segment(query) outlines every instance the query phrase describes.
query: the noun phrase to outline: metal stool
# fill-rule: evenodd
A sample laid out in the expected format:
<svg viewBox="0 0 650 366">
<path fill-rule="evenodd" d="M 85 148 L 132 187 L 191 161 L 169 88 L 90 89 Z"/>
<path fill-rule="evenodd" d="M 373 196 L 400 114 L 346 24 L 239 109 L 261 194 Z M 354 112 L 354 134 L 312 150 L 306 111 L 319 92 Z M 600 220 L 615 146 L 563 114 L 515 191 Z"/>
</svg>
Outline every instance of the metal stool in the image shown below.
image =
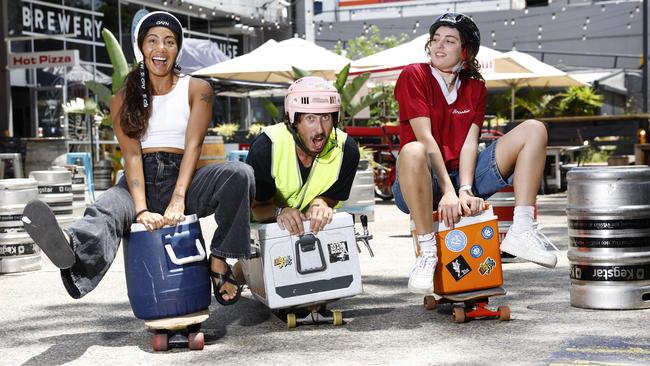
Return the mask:
<svg viewBox="0 0 650 366">
<path fill-rule="evenodd" d="M 22 178 L 24 177 L 21 159 L 21 155 L 18 153 L 0 153 L 0 179 L 4 179 L 4 168 L 5 160 L 10 160 L 13 162 L 13 166 L 14 178 Z"/>
<path fill-rule="evenodd" d="M 88 190 L 90 195 L 91 203 L 94 202 L 95 198 L 94 192 L 95 192 L 94 186 L 93 171 L 93 166 L 90 153 L 88 152 L 68 152 L 67 155 L 67 163 L 77 165 L 83 165 L 85 169 L 86 179 Z"/>
</svg>

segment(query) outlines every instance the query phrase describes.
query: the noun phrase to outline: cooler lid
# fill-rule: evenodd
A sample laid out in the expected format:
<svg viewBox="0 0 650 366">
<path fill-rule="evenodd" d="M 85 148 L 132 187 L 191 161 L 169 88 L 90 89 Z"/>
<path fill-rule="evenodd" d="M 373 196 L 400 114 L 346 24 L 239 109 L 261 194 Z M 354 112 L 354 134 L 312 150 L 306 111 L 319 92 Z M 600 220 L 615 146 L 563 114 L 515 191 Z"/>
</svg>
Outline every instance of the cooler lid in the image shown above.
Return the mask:
<svg viewBox="0 0 650 366">
<path fill-rule="evenodd" d="M 458 223 L 454 225 L 454 228 L 458 228 L 467 226 L 479 223 L 481 223 L 493 220 L 497 220 L 497 217 L 494 215 L 492 206 L 489 207 L 477 215 L 473 216 L 463 216 Z M 440 222 L 438 228 L 439 232 L 444 231 L 450 229 L 443 223 L 445 222 Z"/>
<path fill-rule="evenodd" d="M 259 237 L 265 239 L 271 239 L 289 236 L 289 230 L 281 230 L 277 223 L 259 224 L 261 223 L 251 223 L 251 229 L 256 229 L 259 233 Z M 331 223 L 327 225 L 323 231 L 334 230 L 343 227 L 348 227 L 353 225 L 352 217 L 349 213 L 343 212 L 336 212 L 334 215 Z M 310 233 L 309 222 L 308 220 L 303 222 L 304 232 L 306 233 Z"/>
</svg>

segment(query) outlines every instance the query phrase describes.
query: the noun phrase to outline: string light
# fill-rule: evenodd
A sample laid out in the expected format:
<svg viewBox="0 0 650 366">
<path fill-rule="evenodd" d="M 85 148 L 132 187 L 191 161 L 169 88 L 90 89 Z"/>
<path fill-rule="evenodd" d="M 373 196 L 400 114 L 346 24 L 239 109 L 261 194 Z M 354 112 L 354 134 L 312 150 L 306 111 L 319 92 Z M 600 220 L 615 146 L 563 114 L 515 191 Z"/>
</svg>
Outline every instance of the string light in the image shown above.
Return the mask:
<svg viewBox="0 0 650 366">
<path fill-rule="evenodd" d="M 542 25 L 538 25 L 538 32 L 542 32 L 543 28 Z"/>
<path fill-rule="evenodd" d="M 542 35 L 540 34 L 538 34 L 537 37 L 538 40 L 541 40 L 542 39 Z"/>
<path fill-rule="evenodd" d="M 507 26 L 508 24 L 508 20 L 506 20 L 508 19 L 504 20 L 504 26 Z"/>
<path fill-rule="evenodd" d="M 627 23 L 627 27 L 626 25 L 627 29 L 631 29 L 631 24 L 629 23 Z"/>
<path fill-rule="evenodd" d="M 510 23 L 511 25 L 515 25 L 515 20 L 516 19 L 512 18 Z"/>
<path fill-rule="evenodd" d="M 564 6 L 562 6 L 561 11 L 564 12 L 566 11 L 566 7 Z"/>
<path fill-rule="evenodd" d="M 583 24 L 582 27 L 583 30 L 587 30 L 587 25 L 585 24 Z"/>
<path fill-rule="evenodd" d="M 631 18 L 635 17 L 634 16 L 634 12 L 632 11 L 630 11 L 629 16 Z"/>
<path fill-rule="evenodd" d="M 496 43 L 497 44 L 495 40 L 492 41 L 492 46 L 495 47 L 496 47 Z"/>
<path fill-rule="evenodd" d="M 556 18 L 556 14 L 554 13 L 552 13 L 552 20 L 555 20 Z"/>
<path fill-rule="evenodd" d="M 494 38 L 495 36 L 495 32 L 493 29 L 491 32 L 491 37 Z"/>
<path fill-rule="evenodd" d="M 539 42 L 537 48 L 540 49 L 542 48 L 542 44 L 540 43 Z"/>
<path fill-rule="evenodd" d="M 328 26 L 329 29 L 332 29 L 333 28 L 333 24 L 331 21 Z"/>
<path fill-rule="evenodd" d="M 526 14 L 527 16 L 528 12 L 528 8 L 525 8 L 524 10 L 524 14 Z"/>
<path fill-rule="evenodd" d="M 605 12 L 606 10 L 606 8 L 604 4 L 602 5 L 601 6 L 601 12 Z"/>
<path fill-rule="evenodd" d="M 586 17 L 585 23 L 588 24 L 590 23 L 590 17 Z"/>
<path fill-rule="evenodd" d="M 586 41 L 587 38 L 586 35 L 583 34 L 582 36 L 582 40 L 585 41 Z"/>
</svg>

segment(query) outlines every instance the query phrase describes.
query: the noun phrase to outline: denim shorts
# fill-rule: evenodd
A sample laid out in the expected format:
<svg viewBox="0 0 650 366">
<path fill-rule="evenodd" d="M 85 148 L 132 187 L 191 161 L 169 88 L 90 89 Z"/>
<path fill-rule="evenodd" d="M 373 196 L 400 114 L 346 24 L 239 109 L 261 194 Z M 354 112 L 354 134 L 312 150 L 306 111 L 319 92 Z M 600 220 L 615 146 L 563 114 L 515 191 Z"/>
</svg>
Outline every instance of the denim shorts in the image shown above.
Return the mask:
<svg viewBox="0 0 650 366">
<path fill-rule="evenodd" d="M 486 199 L 504 187 L 512 185 L 513 176 L 512 174 L 505 179 L 501 175 L 497 166 L 496 157 L 496 141 L 479 153 L 476 166 L 472 187 L 472 191 L 475 196 Z M 399 181 L 399 173 L 397 173 L 395 182 L 392 187 L 395 203 L 400 210 L 405 213 L 410 213 L 401 191 Z M 432 178 L 433 202 L 433 210 L 436 210 L 441 196 L 440 188 L 435 173 L 432 168 L 431 174 Z M 460 184 L 460 179 L 458 170 L 449 172 L 449 176 L 456 191 L 458 191 Z"/>
</svg>

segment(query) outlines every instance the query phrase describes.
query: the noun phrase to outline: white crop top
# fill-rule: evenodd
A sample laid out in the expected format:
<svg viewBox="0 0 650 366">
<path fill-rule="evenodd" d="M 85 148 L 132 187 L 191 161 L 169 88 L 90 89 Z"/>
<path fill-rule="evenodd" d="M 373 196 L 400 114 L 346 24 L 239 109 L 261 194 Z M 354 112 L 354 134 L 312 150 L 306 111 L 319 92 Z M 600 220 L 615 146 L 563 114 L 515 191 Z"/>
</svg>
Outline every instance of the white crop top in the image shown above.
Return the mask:
<svg viewBox="0 0 650 366">
<path fill-rule="evenodd" d="M 147 130 L 141 139 L 141 148 L 164 147 L 168 147 L 184 149 L 186 131 L 190 115 L 189 96 L 189 85 L 191 76 L 187 75 L 180 77 L 172 90 L 166 94 L 162 95 L 156 95 L 152 97 L 152 109 Z"/>
</svg>

